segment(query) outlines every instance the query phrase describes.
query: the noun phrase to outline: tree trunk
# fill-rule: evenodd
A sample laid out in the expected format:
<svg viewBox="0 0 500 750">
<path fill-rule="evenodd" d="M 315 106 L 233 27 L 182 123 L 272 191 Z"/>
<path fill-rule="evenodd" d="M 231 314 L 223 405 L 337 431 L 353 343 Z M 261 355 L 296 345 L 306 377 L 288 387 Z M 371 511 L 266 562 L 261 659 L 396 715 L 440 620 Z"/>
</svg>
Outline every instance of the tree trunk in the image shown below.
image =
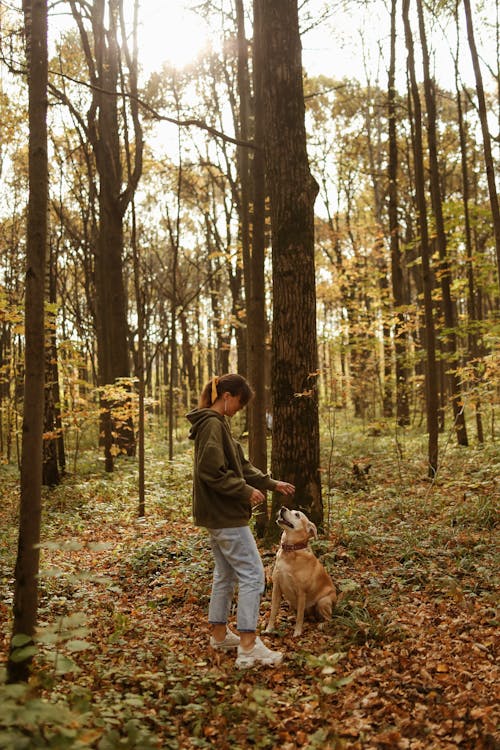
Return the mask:
<svg viewBox="0 0 500 750">
<path fill-rule="evenodd" d="M 180 313 L 180 324 L 182 336 L 182 359 L 185 379 L 187 379 L 189 394 L 187 406 L 189 410 L 195 407 L 197 402 L 197 394 L 200 389 L 198 380 L 196 376 L 196 369 L 193 356 L 193 347 L 190 336 L 187 319 L 183 309 Z"/>
<path fill-rule="evenodd" d="M 96 43 L 100 46 L 97 54 L 99 86 L 104 90 L 94 93 L 98 110 L 93 145 L 99 177 L 99 231 L 96 264 L 96 280 L 99 377 L 101 387 L 114 385 L 118 378 L 128 378 L 130 374 L 128 341 L 127 308 L 122 268 L 123 246 L 123 214 L 119 199 L 122 189 L 122 175 L 117 102 L 118 52 L 116 40 L 110 33 L 106 44 L 104 26 Z M 104 416 L 110 424 L 105 425 L 106 470 L 111 471 L 113 462 L 111 448 L 113 427 L 111 414 Z M 120 431 L 122 448 L 131 454 L 134 452 L 133 428 L 125 423 Z M 113 403 L 105 397 L 103 407 L 112 411 Z"/>
<path fill-rule="evenodd" d="M 425 197 L 425 187 L 421 104 L 416 77 L 412 34 L 409 19 L 409 0 L 403 0 L 403 15 L 406 43 L 408 54 L 408 65 L 414 114 L 414 160 L 416 203 L 419 220 L 425 315 L 426 381 L 426 388 L 429 476 L 434 478 L 438 465 L 438 403 L 435 329 L 433 312 L 432 289 L 432 278 L 430 264 L 430 250 L 427 221 L 427 209 Z"/>
<path fill-rule="evenodd" d="M 408 386 L 409 380 L 409 374 L 407 364 L 407 351 L 404 314 L 402 309 L 406 302 L 401 256 L 398 211 L 398 155 L 396 123 L 397 115 L 395 75 L 396 61 L 396 8 L 397 0 L 391 0 L 391 12 L 390 61 L 388 87 L 388 130 L 389 150 L 388 173 L 388 207 L 391 259 L 392 290 L 396 315 L 396 321 L 394 329 L 395 355 L 396 405 L 396 416 L 398 424 L 402 426 L 409 425 L 410 421 Z"/>
<path fill-rule="evenodd" d="M 301 48 L 296 0 L 257 0 L 260 25 L 255 30 L 262 42 L 266 170 L 271 210 L 273 273 L 272 389 L 273 421 L 272 469 L 274 477 L 293 482 L 297 487 L 295 503 L 318 525 L 322 524 L 323 518 L 319 461 L 319 422 L 318 418 L 316 308 L 314 250 L 314 205 L 318 187 L 310 172 L 306 148 L 305 115 L 302 77 Z M 277 510 L 282 496 L 273 495 L 273 511 Z M 272 536 L 278 528 L 271 524 Z"/>
<path fill-rule="evenodd" d="M 171 290 L 169 330 L 170 334 L 170 368 L 168 382 L 168 450 L 169 460 L 173 460 L 174 454 L 175 401 L 176 396 L 178 365 L 177 336 L 178 283 L 180 238 L 181 234 L 181 198 L 183 182 L 182 141 L 180 128 L 177 134 L 177 147 L 178 163 L 176 193 L 176 208 L 175 223 L 167 215 L 167 221 L 171 253 Z M 180 119 L 180 105 L 176 88 L 174 86 L 174 99 L 177 111 L 177 115 Z"/>
<path fill-rule="evenodd" d="M 99 222 L 95 265 L 96 319 L 98 346 L 99 384 L 104 390 L 115 385 L 117 380 L 128 378 L 130 373 L 126 298 L 122 264 L 124 240 L 123 235 L 123 217 L 141 176 L 143 144 L 141 128 L 138 115 L 136 75 L 137 60 L 129 56 L 123 17 L 123 4 L 118 0 L 95 0 L 83 15 L 79 12 L 76 0 L 70 0 L 71 9 L 78 27 L 93 89 L 91 105 L 87 114 L 89 139 L 91 143 L 99 176 Z M 118 112 L 120 60 L 121 51 L 118 42 L 119 35 L 129 68 L 131 96 L 130 112 L 134 128 L 134 161 L 126 183 L 123 182 L 121 131 Z M 120 420 L 120 424 L 114 426 L 112 418 L 113 400 L 103 395 L 102 430 L 104 434 L 105 466 L 107 471 L 113 470 L 113 431 L 117 434 L 118 447 L 130 455 L 135 453 L 134 429 L 131 418 Z M 84 28 L 87 17 L 92 21 L 91 34 Z"/>
<path fill-rule="evenodd" d="M 253 154 L 252 168 L 253 186 L 253 203 L 251 260 L 248 271 L 250 282 L 250 293 L 247 305 L 247 318 L 248 376 L 255 392 L 255 397 L 249 405 L 249 456 L 252 463 L 265 472 L 267 471 L 266 399 L 266 335 L 265 284 L 264 265 L 266 240 L 265 235 L 265 196 L 264 124 L 262 78 L 263 74 L 261 40 L 258 34 L 254 36 L 253 53 L 254 117 L 255 126 L 254 139 L 257 148 Z M 267 502 L 259 505 L 256 515 L 256 531 L 259 538 L 264 535 L 268 520 Z M 254 28 L 260 28 L 259 9 L 258 3 L 254 3 Z"/>
<path fill-rule="evenodd" d="M 495 242 L 498 282 L 500 289 L 500 208 L 495 179 L 495 171 L 491 145 L 491 137 L 489 131 L 485 97 L 479 58 L 475 41 L 474 30 L 470 0 L 464 0 L 464 9 L 466 17 L 467 32 L 472 61 L 475 75 L 479 115 L 483 139 L 484 158 L 486 171 L 493 226 Z"/>
<path fill-rule="evenodd" d="M 44 417 L 43 462 L 43 484 L 50 487 L 57 485 L 60 481 L 58 454 L 61 447 L 64 449 L 60 411 L 60 404 L 57 357 L 56 319 L 54 306 L 56 302 L 56 267 L 57 259 L 56 254 L 51 243 L 49 254 L 49 259 L 46 270 L 48 298 L 50 305 L 46 315 L 47 327 L 45 353 L 45 381 Z"/>
<path fill-rule="evenodd" d="M 461 88 L 459 83 L 458 48 L 455 60 L 455 80 L 461 163 L 462 187 L 462 197 L 464 216 L 464 233 L 467 275 L 467 282 L 468 296 L 467 300 L 468 322 L 468 359 L 473 362 L 473 369 L 478 382 L 482 379 L 478 364 L 480 355 L 477 330 L 479 318 L 476 301 L 476 293 L 473 264 L 473 247 L 469 203 L 470 194 L 467 147 L 466 127 L 462 102 Z M 474 397 L 477 437 L 479 443 L 484 443 L 484 433 L 482 419 L 480 398 L 478 394 Z M 458 13 L 456 13 L 457 29 L 458 27 Z"/>
<path fill-rule="evenodd" d="M 431 198 L 436 228 L 436 239 L 440 261 L 440 277 L 443 308 L 446 330 L 443 343 L 445 359 L 446 380 L 451 394 L 455 428 L 458 445 L 468 446 L 468 442 L 463 401 L 461 391 L 460 380 L 457 370 L 458 362 L 455 307 L 451 294 L 451 271 L 447 255 L 447 245 L 443 214 L 438 158 L 435 91 L 434 82 L 431 78 L 422 0 L 417 0 L 417 4 L 424 74 L 424 86 L 427 114 L 427 134 L 429 155 L 430 185 Z M 443 404 L 446 400 L 443 392 Z"/>
<path fill-rule="evenodd" d="M 251 296 L 251 276 L 250 267 L 251 261 L 249 211 L 250 213 L 250 189 L 249 150 L 247 146 L 239 145 L 237 151 L 237 158 L 239 187 L 237 204 L 239 220 L 239 237 L 241 245 L 244 274 L 244 286 L 246 307 L 245 316 L 241 321 L 246 323 L 246 330 L 243 339 L 246 343 L 247 349 L 244 359 L 245 367 L 243 369 L 239 361 L 239 370 L 242 375 L 248 376 L 248 302 Z M 236 0 L 235 4 L 236 12 L 238 49 L 237 64 L 237 83 L 239 102 L 239 108 L 236 133 L 239 140 L 246 143 L 249 139 L 250 123 L 250 107 L 251 97 L 248 64 L 248 44 L 245 31 L 243 0 Z M 243 314 L 244 308 L 239 313 Z"/>
<path fill-rule="evenodd" d="M 135 202 L 132 196 L 131 203 L 131 246 L 133 259 L 134 279 L 134 288 L 136 305 L 138 338 L 137 347 L 136 370 L 138 397 L 138 517 L 142 519 L 145 515 L 145 385 L 145 374 L 145 306 L 140 251 L 137 239 L 137 228 Z M 131 56 L 127 43 L 125 48 L 130 74 L 130 87 L 133 93 L 137 94 L 137 69 L 138 51 L 137 47 L 138 5 L 139 0 L 134 1 L 134 17 Z M 133 168 L 132 152 L 127 123 L 125 118 L 124 136 L 127 171 L 127 180 L 132 180 Z M 138 120 L 138 111 L 136 102 L 131 102 L 133 118 L 136 123 L 135 130 L 136 136 L 142 132 Z M 122 37 L 127 38 L 124 32 Z"/>
<path fill-rule="evenodd" d="M 392 316 L 392 309 L 388 295 L 389 281 L 383 229 L 383 187 L 381 183 L 381 177 L 383 173 L 381 145 L 381 119 L 379 111 L 373 118 L 373 106 L 374 94 L 371 83 L 370 73 L 365 63 L 367 102 L 364 108 L 364 116 L 366 127 L 367 148 L 374 201 L 374 212 L 377 225 L 377 237 L 373 245 L 372 255 L 376 265 L 380 295 L 382 314 L 383 379 L 381 385 L 382 413 L 384 417 L 389 418 L 393 416 L 393 374 L 392 351 L 391 328 L 388 321 Z M 377 353 L 376 358 L 377 380 L 381 379 Z M 376 135 L 375 143 L 373 136 L 374 128 Z"/>
<path fill-rule="evenodd" d="M 48 191 L 47 126 L 47 0 L 24 0 L 24 7 L 28 66 L 29 106 L 29 184 L 25 302 L 25 362 L 24 409 L 22 437 L 21 482 L 19 530 L 15 578 L 13 610 L 14 616 L 10 656 L 7 667 L 9 682 L 27 681 L 30 672 L 31 658 L 26 651 L 27 658 L 16 660 L 22 653 L 17 649 L 19 636 L 29 639 L 24 645 L 29 645 L 34 637 L 37 618 L 40 527 L 41 517 L 42 451 L 43 433 L 45 369 L 44 344 L 44 304 L 45 264 L 47 237 Z"/>
<path fill-rule="evenodd" d="M 145 355 L 144 336 L 145 330 L 144 297 L 142 287 L 140 250 L 137 240 L 137 232 L 135 204 L 132 200 L 132 212 L 131 243 L 133 258 L 135 298 L 136 302 L 138 335 L 137 350 L 137 360 L 136 371 L 138 394 L 138 507 L 138 517 L 143 518 L 146 512 L 145 505 Z"/>
</svg>

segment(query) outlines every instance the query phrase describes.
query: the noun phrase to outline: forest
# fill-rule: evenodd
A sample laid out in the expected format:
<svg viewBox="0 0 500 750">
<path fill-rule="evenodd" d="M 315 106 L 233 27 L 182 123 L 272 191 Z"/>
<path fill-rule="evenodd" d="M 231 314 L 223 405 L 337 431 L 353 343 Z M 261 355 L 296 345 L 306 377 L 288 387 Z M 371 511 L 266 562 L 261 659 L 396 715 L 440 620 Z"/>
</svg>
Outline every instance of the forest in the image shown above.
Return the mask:
<svg viewBox="0 0 500 750">
<path fill-rule="evenodd" d="M 165 3 L 148 0 L 0 0 L 0 689 L 0 749 L 63 748 L 248 748 L 409 748 L 494 750 L 498 747 L 498 605 L 500 210 L 500 8 L 497 0 L 363 0 L 334 4 L 316 0 L 205 0 Z M 241 672 L 227 655 L 209 649 L 207 616 L 212 564 L 205 531 L 192 525 L 192 454 L 186 417 L 208 379 L 237 371 L 250 381 L 256 396 L 230 426 L 254 465 L 296 485 L 296 495 L 285 502 L 307 514 L 320 531 L 312 546 L 342 594 L 330 622 L 307 623 L 302 637 L 293 638 L 293 612 L 283 603 L 272 645 L 286 653 L 280 668 Z M 205 43 L 180 62 L 166 47 L 150 61 L 154 25 L 173 23 L 175 5 L 207 29 Z M 272 492 L 251 520 L 269 581 L 261 606 L 262 626 L 269 617 L 271 578 L 279 530 L 274 520 L 284 498 Z M 180 52 L 189 53 L 191 26 L 179 27 Z M 348 44 L 357 63 L 345 74 Z"/>
</svg>

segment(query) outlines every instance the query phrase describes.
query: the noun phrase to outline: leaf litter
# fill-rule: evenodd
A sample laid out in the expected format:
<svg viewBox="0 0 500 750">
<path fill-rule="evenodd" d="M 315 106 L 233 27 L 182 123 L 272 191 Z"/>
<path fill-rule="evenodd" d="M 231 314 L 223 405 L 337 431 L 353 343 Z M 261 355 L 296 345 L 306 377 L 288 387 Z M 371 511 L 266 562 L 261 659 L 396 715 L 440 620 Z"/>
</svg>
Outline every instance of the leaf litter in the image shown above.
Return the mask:
<svg viewBox="0 0 500 750">
<path fill-rule="evenodd" d="M 498 746 L 498 626 L 497 613 L 498 529 L 496 480 L 491 471 L 476 472 L 473 484 L 452 457 L 432 491 L 415 481 L 401 493 L 391 472 L 383 472 L 383 462 L 362 487 L 329 487 L 326 501 L 330 526 L 313 545 L 343 594 L 330 623 L 308 623 L 301 638 L 292 639 L 294 614 L 282 603 L 277 633 L 268 640 L 286 654 L 278 669 L 236 670 L 233 656 L 209 649 L 206 616 L 211 580 L 211 557 L 203 530 L 194 528 L 190 519 L 190 453 L 166 463 L 158 449 L 152 451 L 148 467 L 151 491 L 145 520 L 137 520 L 131 497 L 129 466 L 106 479 L 90 472 L 86 479 L 67 476 L 62 486 L 45 497 L 42 557 L 40 588 L 40 640 L 35 673 L 28 695 L 8 694 L 9 720 L 0 708 L 0 747 L 150 748 L 273 748 L 321 750 L 386 748 L 495 750 Z M 10 627 L 15 526 L 12 516 L 16 486 L 12 481 L 3 511 L 2 556 L 0 611 L 5 658 Z M 261 549 L 269 579 L 275 549 Z M 262 601 L 261 620 L 264 625 L 270 606 L 270 585 Z M 62 706 L 65 712 L 44 714 L 43 707 Z"/>
</svg>

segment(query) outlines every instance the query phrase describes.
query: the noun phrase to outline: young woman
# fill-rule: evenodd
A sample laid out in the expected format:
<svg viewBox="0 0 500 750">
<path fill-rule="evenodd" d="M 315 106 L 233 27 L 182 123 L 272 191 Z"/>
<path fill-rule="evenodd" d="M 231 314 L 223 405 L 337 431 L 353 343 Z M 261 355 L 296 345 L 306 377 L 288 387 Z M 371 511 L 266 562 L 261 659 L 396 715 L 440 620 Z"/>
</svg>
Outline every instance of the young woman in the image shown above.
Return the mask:
<svg viewBox="0 0 500 750">
<path fill-rule="evenodd" d="M 294 495 L 295 487 L 287 482 L 275 480 L 252 465 L 245 457 L 241 446 L 231 435 L 228 419 L 248 404 L 253 396 L 253 391 L 245 378 L 237 374 L 225 374 L 207 383 L 200 397 L 199 407 L 186 415 L 191 424 L 189 436 L 195 443 L 193 486 L 193 515 L 195 524 L 208 530 L 215 564 L 208 618 L 212 628 L 210 643 L 213 648 L 226 650 L 237 648 L 236 667 L 249 667 L 255 664 L 276 665 L 282 661 L 282 652 L 270 651 L 256 634 L 260 602 L 265 586 L 265 573 L 257 546 L 249 526 L 253 507 L 264 500 L 263 490 L 273 490 L 285 495 Z M 238 635 L 232 632 L 227 625 L 232 600 L 236 584 L 238 584 L 237 623 Z"/>
</svg>

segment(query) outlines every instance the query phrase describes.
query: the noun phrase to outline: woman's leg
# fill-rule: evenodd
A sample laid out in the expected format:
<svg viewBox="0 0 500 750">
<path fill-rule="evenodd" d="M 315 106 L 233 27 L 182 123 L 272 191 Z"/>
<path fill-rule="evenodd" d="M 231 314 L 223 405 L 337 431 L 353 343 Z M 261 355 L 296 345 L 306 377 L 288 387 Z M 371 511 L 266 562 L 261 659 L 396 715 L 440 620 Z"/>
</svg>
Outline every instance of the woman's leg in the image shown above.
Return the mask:
<svg viewBox="0 0 500 750">
<path fill-rule="evenodd" d="M 221 634 L 221 640 L 226 629 L 217 626 L 226 625 L 229 615 L 237 579 L 232 567 L 226 560 L 226 558 L 220 546 L 220 535 L 219 530 L 209 530 L 211 547 L 215 565 L 213 575 L 212 588 L 208 614 L 208 620 L 214 627 L 214 634 L 216 637 Z"/>
<path fill-rule="evenodd" d="M 232 580 L 231 598 L 234 588 L 235 577 L 238 581 L 238 587 L 237 626 L 240 633 L 242 646 L 249 649 L 255 641 L 255 632 L 257 628 L 261 598 L 265 588 L 265 574 L 259 551 L 249 526 L 227 529 L 210 530 L 211 537 L 219 571 L 224 571 L 224 576 L 219 573 L 216 591 L 218 597 L 223 591 L 228 592 L 228 581 Z M 209 611 L 209 621 L 216 622 L 215 613 L 219 612 L 220 617 L 221 608 L 217 609 L 215 605 L 217 600 L 213 593 L 214 604 Z"/>
<path fill-rule="evenodd" d="M 275 666 L 281 663 L 283 656 L 281 652 L 270 650 L 256 635 L 261 598 L 265 588 L 265 572 L 255 540 L 249 527 L 240 527 L 232 529 L 222 529 L 209 531 L 213 541 L 214 556 L 217 562 L 217 578 L 214 572 L 214 588 L 211 600 L 211 617 L 220 616 L 224 613 L 229 615 L 229 606 L 225 611 L 221 602 L 226 601 L 230 590 L 233 591 L 235 578 L 237 578 L 239 590 L 238 594 L 237 623 L 239 634 L 239 641 L 232 633 L 226 634 L 226 624 L 214 625 L 213 638 L 220 642 L 223 637 L 228 641 L 226 648 L 238 647 L 238 654 L 235 664 L 237 668 L 245 668 L 260 664 L 266 666 Z M 214 647 L 226 647 L 213 643 Z M 229 589 L 229 580 L 233 586 Z"/>
<path fill-rule="evenodd" d="M 265 590 L 265 572 L 257 545 L 250 528 L 247 526 L 236 529 L 239 535 L 239 543 L 237 551 L 237 561 L 235 570 L 238 578 L 237 626 L 240 633 L 255 634 L 258 622 L 261 598 Z M 246 641 L 253 642 L 253 637 L 249 640 L 242 637 L 242 645 Z"/>
</svg>

